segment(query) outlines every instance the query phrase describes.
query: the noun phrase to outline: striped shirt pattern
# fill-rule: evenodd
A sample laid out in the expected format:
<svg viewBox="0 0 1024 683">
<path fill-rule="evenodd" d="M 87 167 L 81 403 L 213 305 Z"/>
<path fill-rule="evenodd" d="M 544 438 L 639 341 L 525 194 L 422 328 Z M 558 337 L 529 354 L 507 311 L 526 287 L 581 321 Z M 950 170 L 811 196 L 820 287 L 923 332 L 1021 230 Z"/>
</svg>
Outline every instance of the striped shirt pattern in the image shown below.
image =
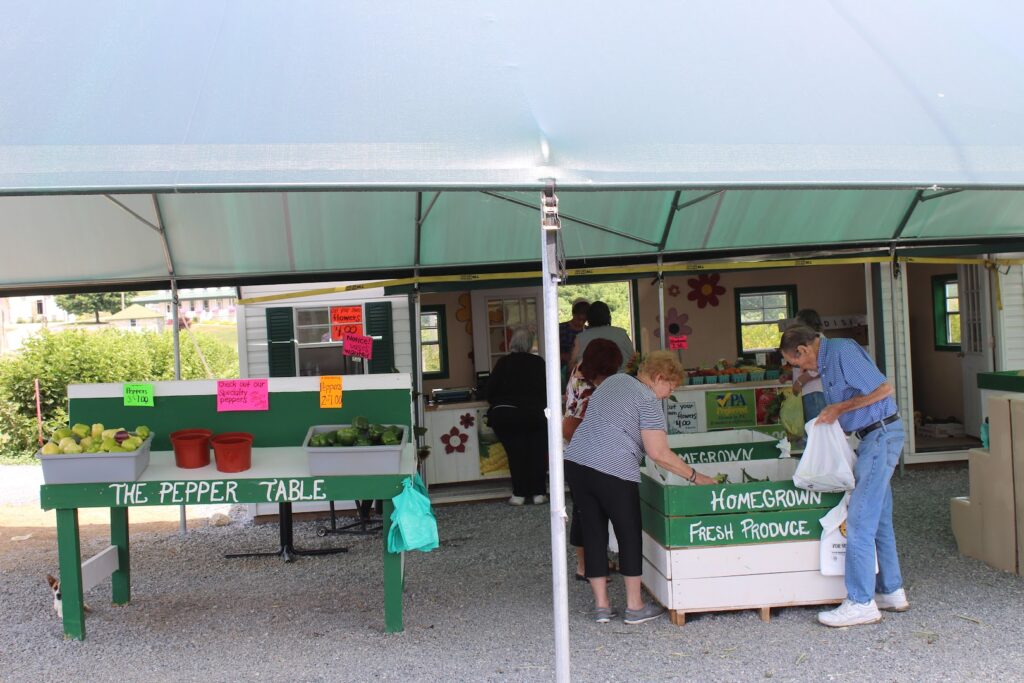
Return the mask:
<svg viewBox="0 0 1024 683">
<path fill-rule="evenodd" d="M 565 459 L 627 481 L 640 482 L 640 462 L 644 455 L 641 430 L 648 429 L 666 430 L 666 425 L 661 403 L 650 388 L 634 377 L 624 374 L 615 374 L 604 380 L 594 391 L 589 400 L 586 415 L 566 450 Z"/>
<path fill-rule="evenodd" d="M 839 403 L 853 398 L 870 394 L 887 380 L 861 346 L 853 340 L 841 338 L 829 339 L 821 337 L 818 362 L 826 403 L 831 404 Z M 848 412 L 839 417 L 839 424 L 849 434 L 897 413 L 897 405 L 891 396 L 873 404 Z"/>
</svg>

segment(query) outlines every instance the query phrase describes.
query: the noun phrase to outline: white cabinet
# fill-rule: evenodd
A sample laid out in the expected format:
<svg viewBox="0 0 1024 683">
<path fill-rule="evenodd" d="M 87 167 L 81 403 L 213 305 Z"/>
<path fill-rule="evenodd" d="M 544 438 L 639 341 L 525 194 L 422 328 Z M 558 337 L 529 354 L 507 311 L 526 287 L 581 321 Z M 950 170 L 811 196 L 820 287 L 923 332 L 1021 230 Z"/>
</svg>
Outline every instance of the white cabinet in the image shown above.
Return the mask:
<svg viewBox="0 0 1024 683">
<path fill-rule="evenodd" d="M 487 403 L 482 401 L 428 407 L 425 412 L 427 438 L 431 451 L 424 464 L 425 477 L 427 485 L 474 481 L 482 479 L 509 477 L 507 457 L 501 444 L 486 424 Z"/>
</svg>

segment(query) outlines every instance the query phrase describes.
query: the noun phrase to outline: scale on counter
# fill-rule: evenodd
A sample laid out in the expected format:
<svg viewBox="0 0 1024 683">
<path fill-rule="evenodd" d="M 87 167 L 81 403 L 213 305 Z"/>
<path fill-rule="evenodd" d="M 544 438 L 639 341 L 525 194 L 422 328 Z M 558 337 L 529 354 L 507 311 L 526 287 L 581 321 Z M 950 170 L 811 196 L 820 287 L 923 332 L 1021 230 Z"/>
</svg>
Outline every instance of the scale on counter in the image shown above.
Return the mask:
<svg viewBox="0 0 1024 683">
<path fill-rule="evenodd" d="M 473 400 L 473 390 L 467 387 L 463 388 L 459 388 L 435 389 L 431 391 L 431 400 L 437 404 L 467 402 Z"/>
</svg>

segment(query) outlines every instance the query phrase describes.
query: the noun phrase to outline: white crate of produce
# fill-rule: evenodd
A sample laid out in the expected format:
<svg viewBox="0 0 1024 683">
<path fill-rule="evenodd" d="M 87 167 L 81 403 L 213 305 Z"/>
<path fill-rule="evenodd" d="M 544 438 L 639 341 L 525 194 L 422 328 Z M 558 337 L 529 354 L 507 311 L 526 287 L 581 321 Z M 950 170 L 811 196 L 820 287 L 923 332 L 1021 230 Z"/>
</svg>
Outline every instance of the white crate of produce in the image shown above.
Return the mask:
<svg viewBox="0 0 1024 683">
<path fill-rule="evenodd" d="M 44 481 L 46 485 L 57 484 L 69 484 L 137 481 L 149 464 L 151 443 L 153 436 L 149 435 L 135 451 L 106 453 L 46 454 L 37 451 L 36 457 L 41 461 Z"/>
<path fill-rule="evenodd" d="M 401 454 L 408 440 L 409 428 L 402 425 L 397 425 L 401 432 L 399 444 L 390 445 L 350 446 L 311 446 L 310 441 L 315 435 L 347 428 L 352 425 L 317 425 L 310 427 L 302 444 L 308 455 L 311 476 L 326 476 L 396 474 L 400 471 Z"/>
</svg>

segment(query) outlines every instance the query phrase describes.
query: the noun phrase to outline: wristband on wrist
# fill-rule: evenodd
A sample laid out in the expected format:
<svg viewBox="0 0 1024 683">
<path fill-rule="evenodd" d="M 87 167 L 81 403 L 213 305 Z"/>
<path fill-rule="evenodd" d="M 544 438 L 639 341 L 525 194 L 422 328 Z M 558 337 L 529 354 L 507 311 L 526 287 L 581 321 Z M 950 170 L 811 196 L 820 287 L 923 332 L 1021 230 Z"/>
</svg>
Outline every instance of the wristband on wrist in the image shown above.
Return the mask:
<svg viewBox="0 0 1024 683">
<path fill-rule="evenodd" d="M 691 483 L 695 483 L 697 476 L 697 472 L 695 468 L 691 468 L 691 475 L 685 479 Z"/>
</svg>

